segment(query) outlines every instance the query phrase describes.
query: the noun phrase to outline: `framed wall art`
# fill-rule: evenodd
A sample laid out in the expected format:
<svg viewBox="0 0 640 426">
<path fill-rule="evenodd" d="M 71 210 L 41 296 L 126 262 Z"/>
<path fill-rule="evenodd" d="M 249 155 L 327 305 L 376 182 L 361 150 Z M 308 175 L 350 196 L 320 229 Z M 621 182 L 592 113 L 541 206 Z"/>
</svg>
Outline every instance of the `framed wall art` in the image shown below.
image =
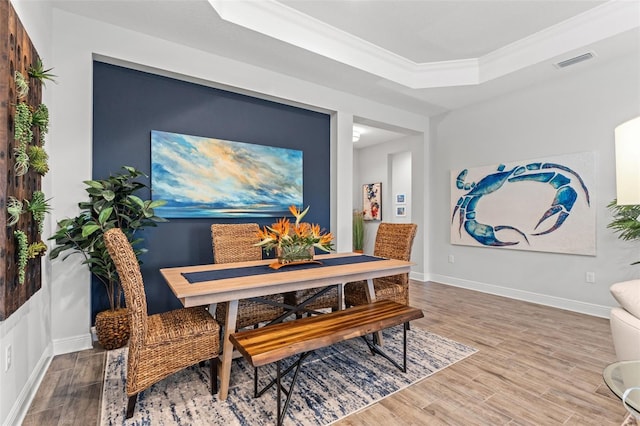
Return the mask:
<svg viewBox="0 0 640 426">
<path fill-rule="evenodd" d="M 406 207 L 404 206 L 397 206 L 396 209 L 396 216 L 398 217 L 402 217 L 406 216 Z"/>
<path fill-rule="evenodd" d="M 595 174 L 594 153 L 586 152 L 525 161 L 505 163 L 491 166 L 467 168 L 463 167 L 451 171 L 450 236 L 452 244 L 511 249 L 586 255 L 594 256 L 596 252 L 596 220 L 594 195 Z"/>
<path fill-rule="evenodd" d="M 303 206 L 303 152 L 297 150 L 152 130 L 151 135 L 151 180 L 152 198 L 166 200 L 168 204 L 155 209 L 158 216 L 169 218 L 229 218 L 252 217 L 280 217 L 289 215 L 289 205 Z"/>
<path fill-rule="evenodd" d="M 372 183 L 363 185 L 363 202 L 364 220 L 373 220 L 382 221 L 382 207 L 381 183 Z"/>
<path fill-rule="evenodd" d="M 396 204 L 405 204 L 406 202 L 406 198 L 405 194 L 396 194 Z"/>
</svg>

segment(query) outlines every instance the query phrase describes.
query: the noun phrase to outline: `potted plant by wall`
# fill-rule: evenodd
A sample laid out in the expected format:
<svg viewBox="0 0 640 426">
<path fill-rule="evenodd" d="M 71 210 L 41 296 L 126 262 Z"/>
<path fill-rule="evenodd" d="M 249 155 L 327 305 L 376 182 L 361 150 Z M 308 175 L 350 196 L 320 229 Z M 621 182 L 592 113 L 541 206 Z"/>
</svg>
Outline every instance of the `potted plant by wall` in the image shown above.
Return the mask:
<svg viewBox="0 0 640 426">
<path fill-rule="evenodd" d="M 353 248 L 354 252 L 359 253 L 363 253 L 364 233 L 364 212 L 360 210 L 354 210 L 353 215 Z"/>
<path fill-rule="evenodd" d="M 627 241 L 633 241 L 640 240 L 640 205 L 618 205 L 617 200 L 613 200 L 607 207 L 613 212 L 613 221 L 608 224 L 607 227 L 612 229 L 618 234 L 618 238 Z M 632 265 L 640 264 L 640 260 L 639 260 L 632 263 Z"/>
<path fill-rule="evenodd" d="M 75 253 L 81 254 L 93 275 L 104 285 L 111 308 L 97 314 L 95 327 L 99 342 L 106 349 L 114 349 L 125 345 L 129 337 L 129 331 L 127 311 L 123 304 L 123 295 L 116 269 L 103 241 L 103 234 L 109 229 L 116 227 L 121 228 L 131 243 L 137 256 L 147 251 L 137 246 L 143 241 L 135 233 L 142 228 L 154 226 L 167 220 L 154 215 L 154 209 L 165 204 L 163 200 L 143 200 L 134 194 L 139 190 L 148 187 L 135 179 L 146 175 L 132 167 L 124 166 L 125 172 L 111 175 L 107 179 L 84 181 L 89 200 L 77 203 L 82 211 L 75 217 L 58 221 L 58 230 L 49 238 L 56 241 L 57 246 L 50 253 L 51 259 L 55 259 L 64 252 L 68 252 L 62 260 Z"/>
</svg>

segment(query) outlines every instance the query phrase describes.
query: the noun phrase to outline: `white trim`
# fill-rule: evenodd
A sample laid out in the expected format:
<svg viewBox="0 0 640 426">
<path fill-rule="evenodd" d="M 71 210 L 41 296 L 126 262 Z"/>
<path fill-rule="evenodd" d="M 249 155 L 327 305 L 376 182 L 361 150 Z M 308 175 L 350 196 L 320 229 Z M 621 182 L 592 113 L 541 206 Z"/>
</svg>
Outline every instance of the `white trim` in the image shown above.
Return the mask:
<svg viewBox="0 0 640 426">
<path fill-rule="evenodd" d="M 509 288 L 468 280 L 435 274 L 431 274 L 428 280 L 447 285 L 464 288 L 481 292 L 523 301 L 557 308 L 603 318 L 609 318 L 611 307 L 607 306 L 593 304 L 547 295 Z"/>
<path fill-rule="evenodd" d="M 428 280 L 426 279 L 425 278 L 425 274 L 418 272 L 411 271 L 409 275 L 409 277 L 411 280 L 415 280 L 423 282 L 425 282 Z"/>
<path fill-rule="evenodd" d="M 63 354 L 80 351 L 92 348 L 92 337 L 91 333 L 87 333 L 82 335 L 74 336 L 61 339 L 54 339 L 52 343 L 53 343 L 53 354 L 56 355 Z"/>
<path fill-rule="evenodd" d="M 43 352 L 36 365 L 9 412 L 5 420 L 7 425 L 18 425 L 22 424 L 30 406 L 40 386 L 52 360 L 52 347 L 50 343 Z"/>
<path fill-rule="evenodd" d="M 247 1 L 207 0 L 222 19 L 334 60 L 374 74 L 402 85 L 415 89 L 451 86 L 476 85 L 511 73 L 640 26 L 639 3 L 635 1 L 611 0 L 587 11 L 480 57 L 429 63 L 418 63 L 337 28 L 274 0 Z"/>
<path fill-rule="evenodd" d="M 614 36 L 640 26 L 640 10 L 638 10 L 638 2 L 612 0 L 594 8 L 511 44 L 498 49 L 480 58 L 480 83 L 495 79 L 537 63 L 568 53 Z"/>
</svg>

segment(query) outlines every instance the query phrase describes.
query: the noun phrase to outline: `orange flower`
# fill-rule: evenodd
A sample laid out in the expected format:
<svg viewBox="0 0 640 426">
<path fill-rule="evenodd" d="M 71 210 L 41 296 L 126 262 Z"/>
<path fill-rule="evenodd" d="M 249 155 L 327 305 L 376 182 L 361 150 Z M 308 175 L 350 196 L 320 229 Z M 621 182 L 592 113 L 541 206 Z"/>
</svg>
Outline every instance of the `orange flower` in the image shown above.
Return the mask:
<svg viewBox="0 0 640 426">
<path fill-rule="evenodd" d="M 289 219 L 282 218 L 270 226 L 266 226 L 258 234 L 260 241 L 256 246 L 262 246 L 267 253 L 272 249 L 277 247 L 283 251 L 294 252 L 308 252 L 313 246 L 323 251 L 328 252 L 332 249 L 332 243 L 333 237 L 331 233 L 327 233 L 323 234 L 318 224 L 312 224 L 300 221 L 309 212 L 309 206 L 301 212 L 296 206 L 292 205 L 288 209 L 296 219 L 295 223 L 292 225 Z"/>
<path fill-rule="evenodd" d="M 315 224 L 311 226 L 311 232 L 313 236 L 313 237 L 318 238 L 321 236 L 321 232 L 320 227 L 318 224 Z"/>
<path fill-rule="evenodd" d="M 274 224 L 273 224 L 271 228 L 277 235 L 281 237 L 289 234 L 290 227 L 290 223 L 288 219 L 282 218 L 281 218 Z"/>
<path fill-rule="evenodd" d="M 304 211 L 297 210 L 299 209 L 296 206 L 292 205 L 289 208 L 289 210 L 296 219 L 295 224 L 299 224 L 302 219 L 307 213 L 310 207 L 309 205 Z"/>
<path fill-rule="evenodd" d="M 320 240 L 318 244 L 319 244 L 322 246 L 330 245 L 333 239 L 333 237 L 331 233 L 326 233 L 320 237 Z"/>
</svg>

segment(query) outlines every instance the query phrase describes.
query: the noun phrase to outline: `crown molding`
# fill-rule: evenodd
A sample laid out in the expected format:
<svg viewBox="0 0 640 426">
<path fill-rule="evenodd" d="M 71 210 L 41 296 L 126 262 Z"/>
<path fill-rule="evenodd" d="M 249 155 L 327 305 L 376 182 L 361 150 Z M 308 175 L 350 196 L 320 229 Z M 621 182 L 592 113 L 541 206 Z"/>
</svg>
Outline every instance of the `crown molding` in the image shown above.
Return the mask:
<svg viewBox="0 0 640 426">
<path fill-rule="evenodd" d="M 640 3 L 636 1 L 612 0 L 599 6 L 525 38 L 498 49 L 482 57 L 429 63 L 417 63 L 305 14 L 275 0 L 245 1 L 207 0 L 222 19 L 317 54 L 356 68 L 413 89 L 470 85 L 476 85 L 505 75 L 640 26 Z"/>
<path fill-rule="evenodd" d="M 536 33 L 530 36 L 498 49 L 480 58 L 480 83 L 495 79 L 537 63 L 542 62 L 581 48 L 585 48 L 591 44 L 614 36 L 632 29 L 640 27 L 640 3 L 636 1 L 620 0 L 613 0 Z"/>
</svg>

